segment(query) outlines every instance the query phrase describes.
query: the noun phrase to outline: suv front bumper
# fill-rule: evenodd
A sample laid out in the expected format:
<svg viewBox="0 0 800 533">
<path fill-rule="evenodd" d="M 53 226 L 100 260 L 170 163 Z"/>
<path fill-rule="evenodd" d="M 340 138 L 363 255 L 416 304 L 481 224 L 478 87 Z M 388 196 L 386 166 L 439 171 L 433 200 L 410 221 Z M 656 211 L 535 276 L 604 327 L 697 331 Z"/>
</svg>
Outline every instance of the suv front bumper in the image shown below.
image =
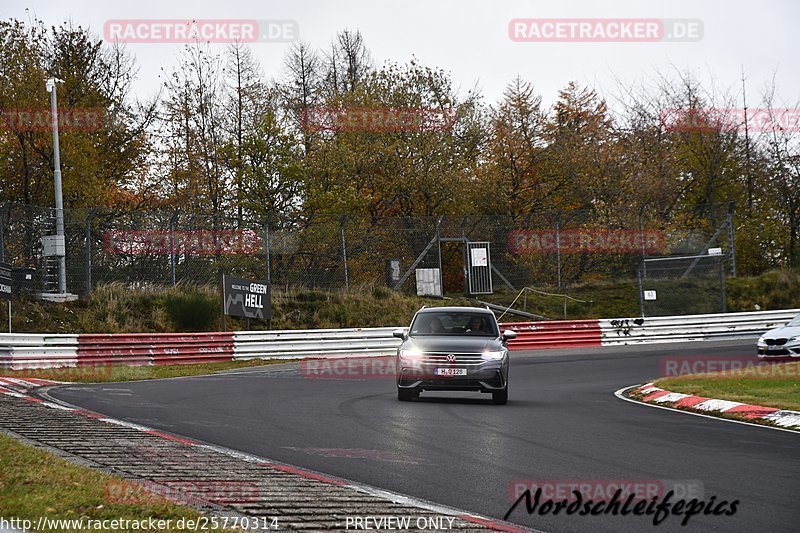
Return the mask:
<svg viewBox="0 0 800 533">
<path fill-rule="evenodd" d="M 411 363 L 399 358 L 397 366 L 398 370 L 397 387 L 403 389 L 428 390 L 454 390 L 491 392 L 504 389 L 507 385 L 509 364 L 507 354 L 503 359 L 492 361 L 486 361 L 478 365 L 461 365 L 457 364 L 445 365 L 434 363 L 417 362 Z M 466 369 L 466 375 L 456 376 L 440 376 L 435 374 L 437 368 Z"/>
</svg>

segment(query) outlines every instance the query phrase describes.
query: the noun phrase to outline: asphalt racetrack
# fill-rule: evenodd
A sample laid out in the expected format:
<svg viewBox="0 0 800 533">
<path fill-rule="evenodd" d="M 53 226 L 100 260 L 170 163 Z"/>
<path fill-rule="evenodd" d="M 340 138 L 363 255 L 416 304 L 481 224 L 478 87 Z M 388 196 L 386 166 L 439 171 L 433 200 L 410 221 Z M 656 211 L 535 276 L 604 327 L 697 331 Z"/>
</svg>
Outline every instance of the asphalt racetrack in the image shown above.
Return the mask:
<svg viewBox="0 0 800 533">
<path fill-rule="evenodd" d="M 547 531 L 687 531 L 796 532 L 800 526 L 800 438 L 798 434 L 688 415 L 627 402 L 615 397 L 614 391 L 658 377 L 665 357 L 745 356 L 754 353 L 754 341 L 723 342 L 512 352 L 509 402 L 506 406 L 491 405 L 491 396 L 477 393 L 424 393 L 418 402 L 397 402 L 393 376 L 327 379 L 309 378 L 296 362 L 209 376 L 138 382 L 65 386 L 49 392 L 57 399 L 110 416 L 477 513 L 502 518 L 512 505 L 515 487 L 536 482 L 559 486 L 575 481 L 599 486 L 621 481 L 649 483 L 663 481 L 701 491 L 703 500 L 740 501 L 733 516 L 697 515 L 683 528 L 679 516 L 670 516 L 654 527 L 653 517 L 528 514 L 523 502 L 507 520 Z"/>
</svg>

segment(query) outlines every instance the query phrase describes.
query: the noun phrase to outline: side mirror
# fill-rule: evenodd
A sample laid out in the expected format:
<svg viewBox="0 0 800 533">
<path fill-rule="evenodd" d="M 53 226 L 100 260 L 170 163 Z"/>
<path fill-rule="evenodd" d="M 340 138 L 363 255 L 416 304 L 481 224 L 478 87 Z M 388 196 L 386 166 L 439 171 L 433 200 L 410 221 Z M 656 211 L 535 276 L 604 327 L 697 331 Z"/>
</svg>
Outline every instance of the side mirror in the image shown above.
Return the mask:
<svg viewBox="0 0 800 533">
<path fill-rule="evenodd" d="M 515 339 L 517 336 L 517 332 L 512 330 L 504 330 L 502 334 L 502 338 L 506 341 Z"/>
<path fill-rule="evenodd" d="M 404 340 L 406 339 L 406 330 L 403 328 L 398 328 L 393 331 L 393 334 L 392 332 L 393 337 L 398 338 Z"/>
</svg>

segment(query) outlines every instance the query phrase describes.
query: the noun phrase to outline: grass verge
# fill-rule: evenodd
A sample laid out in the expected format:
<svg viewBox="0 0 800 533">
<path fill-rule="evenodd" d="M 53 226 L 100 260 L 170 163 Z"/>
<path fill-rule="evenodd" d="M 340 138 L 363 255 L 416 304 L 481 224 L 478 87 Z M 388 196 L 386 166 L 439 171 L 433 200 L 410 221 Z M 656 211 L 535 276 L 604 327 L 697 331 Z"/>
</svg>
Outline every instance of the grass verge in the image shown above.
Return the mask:
<svg viewBox="0 0 800 533">
<path fill-rule="evenodd" d="M 789 362 L 769 365 L 754 366 L 736 370 L 703 374 L 691 374 L 661 379 L 653 383 L 659 387 L 669 391 L 711 398 L 734 401 L 761 406 L 800 411 L 800 362 Z"/>
<path fill-rule="evenodd" d="M 114 520 L 147 521 L 151 516 L 155 519 L 171 520 L 171 527 L 161 529 L 146 527 L 142 529 L 117 527 L 108 530 L 119 531 L 192 531 L 186 527 L 178 527 L 179 520 L 196 520 L 203 515 L 194 509 L 173 503 L 159 496 L 149 493 L 144 497 L 140 486 L 86 467 L 75 465 L 48 452 L 25 445 L 7 436 L 0 434 L 0 516 L 8 520 L 12 518 L 27 519 L 36 524 L 40 517 L 58 520 L 87 520 Z M 62 523 L 38 530 L 58 532 L 82 530 L 76 523 Z M 127 503 L 115 503 L 114 494 L 136 495 L 136 498 L 120 498 Z M 231 531 L 217 528 L 207 531 Z M 136 503 L 137 497 L 144 503 Z"/>
<path fill-rule="evenodd" d="M 174 365 L 140 366 L 135 367 L 119 365 L 87 366 L 83 367 L 19 370 L 0 370 L 0 376 L 10 377 L 23 379 L 28 378 L 35 378 L 59 381 L 88 383 L 134 381 L 210 374 L 219 371 L 232 369 L 256 367 L 277 363 L 287 362 L 281 359 L 269 360 L 253 359 L 242 361 L 229 361 L 209 363 Z"/>
</svg>

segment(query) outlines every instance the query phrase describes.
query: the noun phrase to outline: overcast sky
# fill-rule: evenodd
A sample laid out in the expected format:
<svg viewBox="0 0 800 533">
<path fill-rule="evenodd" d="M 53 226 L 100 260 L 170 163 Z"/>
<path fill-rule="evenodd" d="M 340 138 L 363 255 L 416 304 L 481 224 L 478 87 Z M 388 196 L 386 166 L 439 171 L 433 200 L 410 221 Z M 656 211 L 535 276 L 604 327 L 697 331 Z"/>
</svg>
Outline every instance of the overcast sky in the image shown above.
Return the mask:
<svg viewBox="0 0 800 533">
<path fill-rule="evenodd" d="M 326 47 L 337 31 L 345 28 L 360 29 L 378 65 L 386 61 L 406 62 L 415 56 L 422 63 L 450 71 L 455 83 L 463 92 L 477 85 L 489 103 L 496 101 L 509 81 L 518 75 L 532 81 L 548 105 L 571 79 L 591 85 L 607 95 L 615 85 L 612 74 L 630 84 L 657 71 L 692 69 L 704 82 L 713 79 L 718 87 L 739 92 L 742 67 L 747 75 L 748 105 L 755 106 L 759 95 L 775 75 L 778 96 L 775 105 L 796 106 L 800 98 L 800 68 L 799 51 L 800 2 L 796 0 L 678 0 L 658 1 L 412 0 L 403 1 L 357 0 L 155 0 L 110 1 L 58 0 L 12 2 L 4 0 L 0 12 L 3 18 L 27 19 L 34 15 L 49 25 L 70 19 L 102 35 L 105 21 L 125 19 L 289 19 L 297 22 L 301 39 L 316 47 Z M 520 18 L 537 19 L 569 18 L 692 19 L 702 22 L 702 39 L 688 42 L 514 42 L 509 35 L 509 21 Z M 181 44 L 150 43 L 125 45 L 136 58 L 140 69 L 135 91 L 139 97 L 150 97 L 158 90 L 161 68 L 173 68 Z M 250 45 L 268 77 L 279 76 L 288 44 L 261 42 Z"/>
</svg>

